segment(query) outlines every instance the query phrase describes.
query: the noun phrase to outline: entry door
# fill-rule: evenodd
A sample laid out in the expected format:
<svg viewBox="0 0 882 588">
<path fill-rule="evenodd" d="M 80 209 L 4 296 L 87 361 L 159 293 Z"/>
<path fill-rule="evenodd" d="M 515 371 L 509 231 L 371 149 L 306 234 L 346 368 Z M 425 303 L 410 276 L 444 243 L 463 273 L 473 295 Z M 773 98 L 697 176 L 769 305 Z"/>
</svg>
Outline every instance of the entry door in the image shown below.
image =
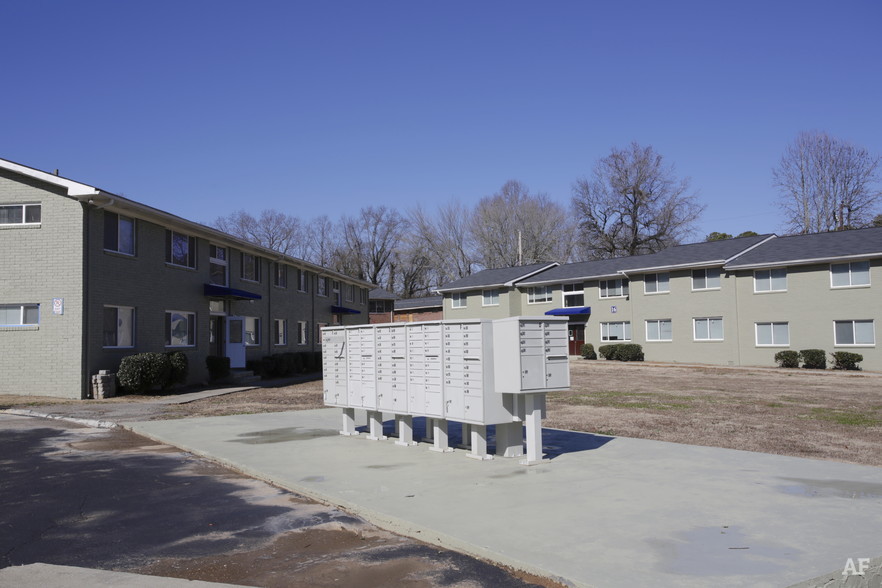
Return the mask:
<svg viewBox="0 0 882 588">
<path fill-rule="evenodd" d="M 230 368 L 244 368 L 246 364 L 245 345 L 245 321 L 244 317 L 229 316 L 226 321 L 226 355 L 230 360 Z"/>
<path fill-rule="evenodd" d="M 568 328 L 569 340 L 569 355 L 580 355 L 582 346 L 585 342 L 585 325 L 574 325 L 570 324 Z"/>
</svg>

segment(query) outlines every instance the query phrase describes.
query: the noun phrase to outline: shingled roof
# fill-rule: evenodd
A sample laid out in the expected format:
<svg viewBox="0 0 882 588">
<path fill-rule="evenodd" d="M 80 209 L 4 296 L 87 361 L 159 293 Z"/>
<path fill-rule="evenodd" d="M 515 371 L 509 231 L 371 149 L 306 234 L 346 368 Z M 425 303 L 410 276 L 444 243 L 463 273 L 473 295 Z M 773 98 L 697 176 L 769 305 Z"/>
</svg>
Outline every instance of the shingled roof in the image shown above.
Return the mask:
<svg viewBox="0 0 882 588">
<path fill-rule="evenodd" d="M 487 269 L 446 284 L 437 289 L 439 293 L 470 290 L 480 288 L 486 288 L 510 286 L 519 281 L 527 278 L 546 269 L 553 268 L 559 264 L 553 262 L 493 269 Z"/>
<path fill-rule="evenodd" d="M 870 257 L 882 257 L 882 227 L 780 237 L 760 245 L 726 264 L 725 269 L 743 269 L 829 262 L 838 260 L 859 259 Z"/>
</svg>

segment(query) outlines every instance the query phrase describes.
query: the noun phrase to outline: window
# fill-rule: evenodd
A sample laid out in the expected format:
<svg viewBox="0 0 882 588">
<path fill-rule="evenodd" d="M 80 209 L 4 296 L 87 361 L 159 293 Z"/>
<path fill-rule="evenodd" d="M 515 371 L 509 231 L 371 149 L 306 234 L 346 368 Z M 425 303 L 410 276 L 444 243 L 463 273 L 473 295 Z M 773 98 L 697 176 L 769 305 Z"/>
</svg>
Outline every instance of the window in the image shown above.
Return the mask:
<svg viewBox="0 0 882 588">
<path fill-rule="evenodd" d="M 309 329 L 307 321 L 298 321 L 298 345 L 304 345 L 308 344 L 308 337 Z"/>
<path fill-rule="evenodd" d="M 769 322 L 765 323 L 755 323 L 756 341 L 756 346 L 789 346 L 789 324 L 786 322 Z"/>
<path fill-rule="evenodd" d="M 299 269 L 297 270 L 298 290 L 301 292 L 308 292 L 308 274 L 305 270 Z"/>
<path fill-rule="evenodd" d="M 659 319 L 655 320 L 646 320 L 646 341 L 672 341 L 672 323 L 671 319 Z"/>
<path fill-rule="evenodd" d="M 845 321 L 834 321 L 834 325 L 835 345 L 875 345 L 874 320 L 847 320 Z"/>
<path fill-rule="evenodd" d="M 274 319 L 274 344 L 277 346 L 283 346 L 287 345 L 287 321 L 284 319 Z"/>
<path fill-rule="evenodd" d="M 260 318 L 256 317 L 245 317 L 245 346 L 255 346 L 260 344 Z"/>
<path fill-rule="evenodd" d="M 856 262 L 831 265 L 831 284 L 832 288 L 863 286 L 870 286 L 870 271 L 869 261 Z"/>
<path fill-rule="evenodd" d="M 387 313 L 392 312 L 394 302 L 391 300 L 371 300 L 369 313 Z"/>
<path fill-rule="evenodd" d="M 584 306 L 584 287 L 583 283 L 578 283 L 574 284 L 563 284 L 563 303 L 564 307 L 580 307 Z"/>
<path fill-rule="evenodd" d="M 528 289 L 528 304 L 546 303 L 552 301 L 552 288 L 549 286 L 542 286 L 538 287 L 532 287 Z"/>
<path fill-rule="evenodd" d="M 452 308 L 467 308 L 467 292 L 458 292 L 452 294 L 451 298 L 452 302 L 451 301 Z"/>
<path fill-rule="evenodd" d="M 629 295 L 629 286 L 628 279 L 615 279 L 613 280 L 601 280 L 599 285 L 600 287 L 600 298 L 622 297 Z"/>
<path fill-rule="evenodd" d="M 104 249 L 108 251 L 112 251 L 128 255 L 135 255 L 135 223 L 134 219 L 106 211 L 104 213 Z"/>
<path fill-rule="evenodd" d="M 701 290 L 718 289 L 721 287 L 720 276 L 720 268 L 709 268 L 705 269 L 692 270 L 692 290 Z"/>
<path fill-rule="evenodd" d="M 103 329 L 103 347 L 134 347 L 134 308 L 130 307 L 126 307 L 104 306 Z"/>
<path fill-rule="evenodd" d="M 316 339 L 317 343 L 321 344 L 323 341 L 323 335 L 322 330 L 323 328 L 328 326 L 328 324 L 326 323 L 317 323 L 316 328 Z"/>
<path fill-rule="evenodd" d="M 319 277 L 317 283 L 317 292 L 318 296 L 326 297 L 327 295 L 328 277 Z"/>
<path fill-rule="evenodd" d="M 350 284 L 351 285 L 347 285 L 345 290 L 346 294 L 346 302 L 350 302 L 354 301 L 355 295 L 355 286 Z"/>
<path fill-rule="evenodd" d="M 332 298 L 335 305 L 340 306 L 342 305 L 341 286 L 339 281 L 332 281 Z"/>
<path fill-rule="evenodd" d="M 644 277 L 644 294 L 669 293 L 669 273 L 657 273 L 655 274 L 646 274 Z"/>
<path fill-rule="evenodd" d="M 483 302 L 483 306 L 499 306 L 499 289 L 491 289 L 489 290 L 485 290 L 482 292 Z"/>
<path fill-rule="evenodd" d="M 209 279 L 211 284 L 222 286 L 228 286 L 228 272 L 227 249 L 216 245 L 209 245 L 210 258 L 209 263 Z"/>
<path fill-rule="evenodd" d="M 273 280 L 274 286 L 282 288 L 287 288 L 287 265 L 277 262 L 273 263 Z M 301 270 L 297 270 L 298 272 Z"/>
<path fill-rule="evenodd" d="M 166 262 L 174 265 L 183 267 L 196 268 L 196 238 L 170 230 L 166 230 Z"/>
<path fill-rule="evenodd" d="M 368 290 L 365 288 L 361 288 L 359 291 L 359 302 L 362 306 L 363 305 L 367 304 L 368 300 Z"/>
<path fill-rule="evenodd" d="M 261 269 L 260 258 L 252 254 L 245 253 L 243 251 L 241 261 L 241 278 L 248 281 L 257 282 L 261 282 L 260 267 Z"/>
<path fill-rule="evenodd" d="M 196 324 L 196 317 L 195 313 L 182 311 L 166 311 L 165 330 L 165 346 L 172 347 L 195 346 L 196 342 L 195 332 Z"/>
<path fill-rule="evenodd" d="M 13 205 L 0 205 L 0 225 L 39 225 L 41 222 L 41 204 L 15 204 Z"/>
<path fill-rule="evenodd" d="M 0 326 L 27 326 L 38 325 L 40 316 L 39 309 L 39 304 L 5 304 L 0 306 Z"/>
<path fill-rule="evenodd" d="M 787 272 L 786 268 L 778 268 L 780 269 L 760 270 L 754 271 L 754 292 L 779 292 L 787 290 Z"/>
<path fill-rule="evenodd" d="M 631 341 L 631 326 L 630 322 L 608 322 L 606 323 L 601 323 L 601 340 L 605 342 L 608 341 Z"/>
<path fill-rule="evenodd" d="M 723 340 L 723 319 L 720 317 L 713 317 L 709 318 L 697 318 L 693 319 L 694 327 L 694 340 L 699 341 L 719 341 Z"/>
</svg>

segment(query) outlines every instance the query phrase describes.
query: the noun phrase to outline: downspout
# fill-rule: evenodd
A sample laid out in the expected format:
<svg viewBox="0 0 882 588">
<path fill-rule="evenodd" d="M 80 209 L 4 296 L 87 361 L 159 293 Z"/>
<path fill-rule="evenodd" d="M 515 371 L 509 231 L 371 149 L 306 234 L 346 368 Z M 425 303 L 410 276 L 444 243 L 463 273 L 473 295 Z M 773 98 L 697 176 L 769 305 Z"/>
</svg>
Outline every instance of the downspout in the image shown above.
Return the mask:
<svg viewBox="0 0 882 588">
<path fill-rule="evenodd" d="M 738 289 L 738 282 L 737 275 L 734 271 L 731 275 L 734 285 L 734 292 L 735 290 L 734 298 L 735 330 L 734 328 L 735 337 L 737 365 L 742 366 L 741 340 L 739 312 Z M 727 270 L 727 276 L 729 273 Z"/>
<path fill-rule="evenodd" d="M 88 335 L 89 327 L 89 299 L 88 290 L 91 249 L 90 244 L 90 217 L 87 203 L 81 203 L 83 210 L 83 221 L 84 225 L 83 236 L 82 274 L 81 293 L 82 298 L 81 305 L 82 310 L 81 339 L 81 399 L 89 398 L 91 374 L 89 372 L 89 339 Z"/>
<path fill-rule="evenodd" d="M 628 295 L 626 299 L 629 303 L 629 321 L 632 326 L 632 343 L 633 343 L 635 334 L 634 331 L 635 327 L 634 318 L 634 304 L 631 298 L 631 280 L 628 275 L 626 270 L 620 270 L 616 273 L 622 274 L 629 282 L 628 286 L 629 290 Z M 646 341 L 644 339 L 643 344 L 645 345 Z M 645 329 L 644 334 L 645 336 Z"/>
</svg>

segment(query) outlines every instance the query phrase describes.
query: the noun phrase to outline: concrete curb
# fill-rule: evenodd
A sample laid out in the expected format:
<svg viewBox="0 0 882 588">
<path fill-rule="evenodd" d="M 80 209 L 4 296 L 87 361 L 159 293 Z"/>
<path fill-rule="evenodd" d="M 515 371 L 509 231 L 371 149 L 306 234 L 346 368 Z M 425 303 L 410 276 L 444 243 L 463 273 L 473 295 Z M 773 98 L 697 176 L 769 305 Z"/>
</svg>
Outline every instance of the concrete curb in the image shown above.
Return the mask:
<svg viewBox="0 0 882 588">
<path fill-rule="evenodd" d="M 111 429 L 120 427 L 120 425 L 111 421 L 88 419 L 84 419 L 46 413 L 41 413 L 36 411 L 21 409 L 5 409 L 0 412 L 16 416 L 21 416 L 63 421 L 95 428 L 104 428 Z"/>
</svg>

